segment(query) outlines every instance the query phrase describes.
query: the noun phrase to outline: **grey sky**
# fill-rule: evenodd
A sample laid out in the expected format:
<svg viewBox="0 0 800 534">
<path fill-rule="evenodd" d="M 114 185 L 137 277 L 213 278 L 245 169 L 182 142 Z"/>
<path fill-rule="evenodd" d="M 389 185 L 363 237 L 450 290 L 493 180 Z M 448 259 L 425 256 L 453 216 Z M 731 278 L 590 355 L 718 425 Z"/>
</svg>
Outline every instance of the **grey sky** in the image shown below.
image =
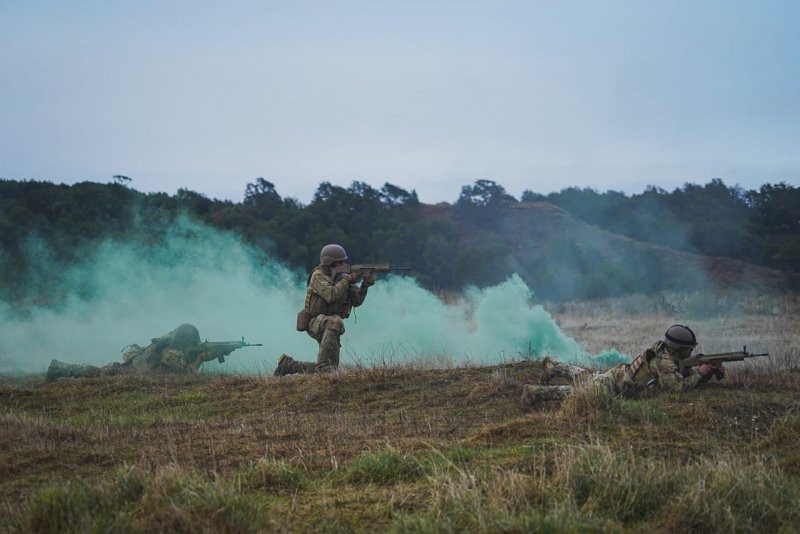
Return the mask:
<svg viewBox="0 0 800 534">
<path fill-rule="evenodd" d="M 775 181 L 800 182 L 800 1 L 709 2 L 445 2 L 369 2 L 110 2 L 2 2 L 0 15 L 0 177 L 59 181 L 109 180 L 112 174 L 130 175 L 137 190 L 173 192 L 182 186 L 216 197 L 240 200 L 246 183 L 261 175 L 275 183 L 280 193 L 307 201 L 323 179 L 345 185 L 357 178 L 378 186 L 387 181 L 417 191 L 424 202 L 455 201 L 461 186 L 480 178 L 493 178 L 517 196 L 526 188 L 545 193 L 572 185 L 636 192 L 653 183 L 667 188 L 717 177 L 749 187 Z"/>
</svg>

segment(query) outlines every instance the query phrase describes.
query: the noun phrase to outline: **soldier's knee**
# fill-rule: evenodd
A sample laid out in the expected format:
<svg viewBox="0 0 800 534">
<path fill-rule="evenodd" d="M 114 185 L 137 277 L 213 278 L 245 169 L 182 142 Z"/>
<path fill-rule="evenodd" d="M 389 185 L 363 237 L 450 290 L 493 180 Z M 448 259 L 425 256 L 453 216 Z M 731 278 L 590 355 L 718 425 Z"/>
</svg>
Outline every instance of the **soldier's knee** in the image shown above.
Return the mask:
<svg viewBox="0 0 800 534">
<path fill-rule="evenodd" d="M 329 362 L 324 362 L 322 363 L 317 363 L 315 369 L 316 373 L 329 373 L 335 371 L 338 367 Z"/>
<path fill-rule="evenodd" d="M 338 316 L 331 316 L 326 323 L 325 328 L 335 333 L 340 334 L 344 333 L 344 324 L 342 318 Z"/>
</svg>

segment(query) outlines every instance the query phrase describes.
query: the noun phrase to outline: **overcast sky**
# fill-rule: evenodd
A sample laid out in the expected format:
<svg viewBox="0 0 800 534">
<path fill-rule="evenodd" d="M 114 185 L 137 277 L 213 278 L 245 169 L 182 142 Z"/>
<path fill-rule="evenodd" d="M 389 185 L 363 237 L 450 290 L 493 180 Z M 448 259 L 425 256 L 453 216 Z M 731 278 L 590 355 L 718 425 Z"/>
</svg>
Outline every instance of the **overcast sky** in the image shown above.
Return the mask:
<svg viewBox="0 0 800 534">
<path fill-rule="evenodd" d="M 346 185 L 357 179 L 379 186 L 386 182 L 417 191 L 424 202 L 455 201 L 462 186 L 481 178 L 494 179 L 518 197 L 525 188 L 546 193 L 570 185 L 638 192 L 650 183 L 668 188 L 717 177 L 749 188 L 778 180 L 800 185 L 800 1 L 601 1 L 594 2 L 346 1 L 32 1 L 0 1 L 0 177 L 73 183 L 80 180 L 109 181 L 114 174 L 130 175 L 137 190 L 173 192 L 184 186 L 212 197 L 241 200 L 246 183 L 261 176 L 275 183 L 279 193 L 307 202 L 322 180 Z"/>
</svg>

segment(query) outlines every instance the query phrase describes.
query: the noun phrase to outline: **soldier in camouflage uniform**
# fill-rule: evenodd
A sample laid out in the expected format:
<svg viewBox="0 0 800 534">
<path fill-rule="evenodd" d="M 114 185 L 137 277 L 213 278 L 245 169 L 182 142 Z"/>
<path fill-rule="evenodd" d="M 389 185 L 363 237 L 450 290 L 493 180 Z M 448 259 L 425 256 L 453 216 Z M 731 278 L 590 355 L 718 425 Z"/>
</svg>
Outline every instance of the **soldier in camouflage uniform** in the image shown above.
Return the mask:
<svg viewBox="0 0 800 534">
<path fill-rule="evenodd" d="M 675 392 L 688 390 L 715 377 L 723 379 L 725 371 L 723 366 L 704 364 L 696 368 L 688 368 L 681 372 L 678 362 L 689 357 L 697 344 L 695 333 L 686 325 L 673 325 L 666 331 L 664 339 L 659 341 L 639 355 L 630 364 L 620 364 L 605 372 L 592 373 L 584 368 L 555 361 L 551 358 L 544 358 L 540 385 L 525 385 L 521 402 L 528 407 L 548 400 L 560 400 L 574 392 L 575 388 L 594 388 L 614 396 L 637 397 L 652 389 Z M 551 382 L 559 378 L 569 380 L 572 385 L 551 385 Z"/>
<path fill-rule="evenodd" d="M 183 324 L 169 333 L 151 340 L 151 344 L 144 348 L 135 344 L 129 346 L 123 351 L 123 363 L 116 362 L 100 367 L 90 365 L 72 364 L 52 360 L 47 372 L 47 380 L 65 377 L 111 376 L 135 370 L 142 370 L 159 373 L 179 373 L 194 372 L 204 361 L 204 355 L 200 353 L 201 341 L 198 329 L 190 324 Z"/>
<path fill-rule="evenodd" d="M 362 275 L 356 272 L 348 272 L 346 251 L 340 245 L 330 244 L 323 247 L 320 254 L 320 264 L 309 275 L 304 309 L 308 315 L 307 333 L 320 344 L 316 362 L 304 362 L 298 361 L 285 354 L 280 356 L 274 376 L 301 373 L 329 372 L 339 368 L 340 338 L 345 331 L 343 320 L 349 316 L 352 308 L 363 304 L 369 287 L 374 284 L 374 275 L 370 274 Z M 364 278 L 360 286 L 356 285 L 360 278 Z"/>
</svg>

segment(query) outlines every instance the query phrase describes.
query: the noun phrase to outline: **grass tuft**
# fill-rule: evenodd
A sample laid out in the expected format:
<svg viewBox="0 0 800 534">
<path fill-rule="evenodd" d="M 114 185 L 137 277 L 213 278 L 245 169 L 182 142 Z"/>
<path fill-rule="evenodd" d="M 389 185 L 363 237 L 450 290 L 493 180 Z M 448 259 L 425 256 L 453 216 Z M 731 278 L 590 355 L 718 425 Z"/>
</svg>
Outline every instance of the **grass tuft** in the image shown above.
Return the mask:
<svg viewBox="0 0 800 534">
<path fill-rule="evenodd" d="M 667 511 L 668 520 L 665 526 L 678 531 L 716 531 L 720 532 L 747 531 L 777 532 L 788 527 L 800 523 L 800 493 L 796 481 L 780 471 L 774 464 L 761 461 L 746 464 L 739 461 L 722 460 L 702 465 L 695 465 L 689 478 L 691 482 L 683 487 Z"/>
<path fill-rule="evenodd" d="M 81 532 L 194 531 L 201 530 L 227 532 L 266 528 L 271 524 L 265 512 L 265 499 L 243 492 L 234 484 L 222 479 L 209 480 L 196 473 L 188 472 L 173 466 L 168 466 L 151 475 L 134 468 L 125 468 L 118 471 L 112 481 L 95 485 L 79 482 L 62 485 L 52 484 L 33 495 L 19 522 L 19 530 L 41 532 Z"/>
<path fill-rule="evenodd" d="M 238 481 L 242 488 L 253 490 L 302 490 L 312 486 L 312 480 L 302 468 L 293 466 L 286 461 L 270 459 L 262 459 L 238 472 Z"/>
<path fill-rule="evenodd" d="M 411 454 L 403 452 L 389 446 L 387 449 L 360 454 L 345 471 L 344 478 L 347 482 L 358 483 L 385 484 L 418 479 L 425 474 L 425 469 L 421 461 Z"/>
<path fill-rule="evenodd" d="M 570 495 L 575 505 L 583 514 L 599 515 L 626 524 L 640 521 L 658 513 L 665 502 L 664 495 L 673 495 L 680 483 L 680 472 L 673 469 L 663 461 L 656 458 L 646 462 L 637 461 L 631 448 L 619 452 L 613 451 L 607 446 L 596 445 L 579 448 L 569 447 L 562 452 L 557 460 L 559 473 L 556 480 L 564 495 Z"/>
<path fill-rule="evenodd" d="M 35 493 L 30 500 L 25 514 L 19 523 L 20 531 L 48 533 L 85 532 L 129 532 L 133 530 L 129 514 L 119 508 L 116 495 L 102 489 L 93 487 L 80 480 L 57 485 L 55 484 L 48 486 Z"/>
</svg>

